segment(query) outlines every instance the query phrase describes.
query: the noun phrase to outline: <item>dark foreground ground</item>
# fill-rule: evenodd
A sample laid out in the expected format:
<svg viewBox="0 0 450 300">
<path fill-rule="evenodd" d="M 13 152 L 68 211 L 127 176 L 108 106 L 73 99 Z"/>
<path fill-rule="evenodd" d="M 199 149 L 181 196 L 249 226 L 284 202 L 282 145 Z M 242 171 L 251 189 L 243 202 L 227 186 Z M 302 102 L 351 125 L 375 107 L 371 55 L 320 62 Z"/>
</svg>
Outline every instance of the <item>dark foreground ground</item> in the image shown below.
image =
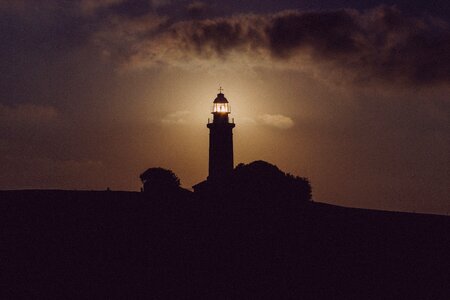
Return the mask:
<svg viewBox="0 0 450 300">
<path fill-rule="evenodd" d="M 211 196 L 200 200 L 188 194 L 169 197 L 153 197 L 149 199 L 138 193 L 124 192 L 22 191 L 0 192 L 0 299 L 215 299 L 219 298 L 236 299 L 450 299 L 450 217 L 386 212 L 344 208 L 316 203 L 283 204 L 281 199 L 275 199 L 270 203 L 258 203 L 257 199 L 223 199 Z"/>
</svg>

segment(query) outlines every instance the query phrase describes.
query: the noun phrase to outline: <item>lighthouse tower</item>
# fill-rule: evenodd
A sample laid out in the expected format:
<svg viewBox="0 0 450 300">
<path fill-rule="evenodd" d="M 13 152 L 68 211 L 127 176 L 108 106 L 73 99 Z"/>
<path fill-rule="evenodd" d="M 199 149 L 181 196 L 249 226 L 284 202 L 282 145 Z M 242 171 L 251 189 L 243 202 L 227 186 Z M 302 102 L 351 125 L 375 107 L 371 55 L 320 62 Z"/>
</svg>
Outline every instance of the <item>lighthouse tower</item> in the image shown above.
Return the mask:
<svg viewBox="0 0 450 300">
<path fill-rule="evenodd" d="M 209 153 L 209 173 L 208 180 L 214 181 L 228 177 L 234 169 L 233 156 L 233 141 L 232 130 L 235 126 L 234 122 L 229 120 L 229 115 L 231 112 L 229 103 L 222 92 L 224 90 L 220 87 L 219 92 L 213 102 L 212 113 L 213 116 L 212 121 L 208 120 L 207 128 L 210 128 Z"/>
</svg>

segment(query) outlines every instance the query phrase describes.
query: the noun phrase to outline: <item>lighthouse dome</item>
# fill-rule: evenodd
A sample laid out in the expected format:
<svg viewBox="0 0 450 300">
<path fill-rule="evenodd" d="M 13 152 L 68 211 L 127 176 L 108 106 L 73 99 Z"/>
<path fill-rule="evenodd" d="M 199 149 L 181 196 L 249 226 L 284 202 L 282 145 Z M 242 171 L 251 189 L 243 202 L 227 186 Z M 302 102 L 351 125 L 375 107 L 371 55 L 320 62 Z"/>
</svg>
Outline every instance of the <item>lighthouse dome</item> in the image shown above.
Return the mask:
<svg viewBox="0 0 450 300">
<path fill-rule="evenodd" d="M 228 101 L 224 96 L 224 94 L 220 92 L 215 99 L 213 103 L 228 103 Z"/>
</svg>

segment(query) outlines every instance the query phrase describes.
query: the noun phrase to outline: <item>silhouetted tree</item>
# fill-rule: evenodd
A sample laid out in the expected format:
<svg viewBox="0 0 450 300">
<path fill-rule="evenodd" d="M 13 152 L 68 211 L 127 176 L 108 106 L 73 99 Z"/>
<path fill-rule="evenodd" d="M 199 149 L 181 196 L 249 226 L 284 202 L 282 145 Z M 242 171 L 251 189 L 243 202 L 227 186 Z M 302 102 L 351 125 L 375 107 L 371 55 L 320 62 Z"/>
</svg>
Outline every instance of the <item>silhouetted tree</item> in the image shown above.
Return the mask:
<svg viewBox="0 0 450 300">
<path fill-rule="evenodd" d="M 256 161 L 249 164 L 240 164 L 235 168 L 232 181 L 232 187 L 237 192 L 245 195 L 249 198 L 257 198 L 261 200 L 271 200 L 275 197 L 279 199 L 291 200 L 310 201 L 312 196 L 312 190 L 308 179 L 284 173 L 276 166 L 264 161 Z"/>
<path fill-rule="evenodd" d="M 180 181 L 178 177 L 170 170 L 165 169 L 163 168 L 158 167 L 154 168 L 149 168 L 139 176 L 143 184 L 143 191 L 147 193 L 150 192 L 152 193 L 157 192 L 164 192 L 178 190 L 180 186 Z"/>
</svg>

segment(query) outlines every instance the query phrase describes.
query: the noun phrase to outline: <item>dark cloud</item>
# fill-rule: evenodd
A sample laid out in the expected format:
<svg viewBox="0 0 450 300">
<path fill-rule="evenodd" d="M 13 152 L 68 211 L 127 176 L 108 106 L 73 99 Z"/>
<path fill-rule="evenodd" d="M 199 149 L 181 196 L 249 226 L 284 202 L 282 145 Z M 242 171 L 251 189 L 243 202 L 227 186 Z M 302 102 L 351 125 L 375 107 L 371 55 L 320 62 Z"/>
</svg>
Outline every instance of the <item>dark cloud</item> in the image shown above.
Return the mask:
<svg viewBox="0 0 450 300">
<path fill-rule="evenodd" d="M 449 24 L 441 20 L 406 16 L 396 8 L 383 6 L 364 12 L 349 10 L 306 12 L 288 11 L 270 15 L 259 15 L 251 14 L 222 18 L 175 22 L 161 28 L 158 33 L 136 41 L 133 45 L 128 45 L 134 52 L 128 56 L 136 63 L 151 63 L 156 60 L 166 63 L 175 63 L 181 59 L 185 62 L 193 58 L 208 59 L 216 57 L 226 58 L 229 53 L 237 53 L 270 63 L 287 62 L 290 66 L 303 63 L 305 58 L 316 66 L 325 67 L 326 72 L 330 70 L 343 72 L 354 80 L 365 81 L 400 81 L 416 84 L 446 82 L 450 81 L 450 37 Z"/>
<path fill-rule="evenodd" d="M 273 18 L 267 26 L 267 34 L 269 41 L 269 47 L 273 55 L 284 58 L 294 55 L 294 51 L 305 49 L 311 49 L 313 54 L 319 56 L 330 56 L 330 54 L 338 56 L 342 54 L 351 54 L 359 51 L 358 47 L 353 37 L 359 29 L 355 19 L 349 11 L 338 11 L 336 12 L 317 12 L 300 14 L 296 12 L 282 14 Z"/>
<path fill-rule="evenodd" d="M 333 63 L 337 66 L 357 74 L 359 78 L 364 77 L 371 77 L 384 80 L 403 79 L 415 83 L 427 83 L 441 81 L 450 81 L 450 56 L 445 53 L 450 53 L 450 35 L 448 24 L 437 25 L 427 20 L 407 17 L 395 8 L 389 7 L 381 7 L 365 13 L 361 13 L 351 10 L 344 10 L 332 12 L 294 13 L 283 14 L 274 18 L 268 26 L 269 47 L 272 54 L 277 57 L 288 58 L 293 56 L 302 51 L 307 52 L 316 60 L 325 60 Z"/>
<path fill-rule="evenodd" d="M 238 18 L 213 20 L 207 20 L 195 22 L 186 22 L 181 26 L 176 25 L 171 28 L 171 38 L 180 42 L 182 50 L 195 53 L 201 57 L 205 54 L 215 54 L 222 56 L 234 50 L 239 50 L 244 51 L 248 49 L 256 49 L 264 46 L 264 33 L 261 29 L 265 22 L 262 18 L 254 17 L 242 17 Z"/>
<path fill-rule="evenodd" d="M 15 58 L 22 60 L 25 56 L 33 64 L 33 57 L 42 60 L 93 43 L 100 49 L 99 53 L 111 58 L 115 63 L 141 67 L 165 64 L 185 64 L 193 60 L 225 59 L 231 54 L 246 56 L 249 60 L 258 65 L 275 64 L 283 67 L 322 70 L 324 74 L 334 74 L 361 82 L 402 82 L 412 84 L 432 84 L 450 81 L 450 24 L 446 21 L 430 17 L 413 17 L 402 12 L 394 7 L 384 6 L 364 11 L 347 9 L 303 12 L 295 10 L 268 14 L 245 14 L 217 17 L 213 11 L 214 3 L 204 1 L 182 2 L 135 0 L 104 0 L 100 1 L 82 0 L 78 1 L 48 1 L 31 7 L 28 1 L 13 2 L 0 7 L 2 18 L 0 32 L 5 39 L 0 47 L 0 54 L 5 66 L 16 66 Z"/>
</svg>

